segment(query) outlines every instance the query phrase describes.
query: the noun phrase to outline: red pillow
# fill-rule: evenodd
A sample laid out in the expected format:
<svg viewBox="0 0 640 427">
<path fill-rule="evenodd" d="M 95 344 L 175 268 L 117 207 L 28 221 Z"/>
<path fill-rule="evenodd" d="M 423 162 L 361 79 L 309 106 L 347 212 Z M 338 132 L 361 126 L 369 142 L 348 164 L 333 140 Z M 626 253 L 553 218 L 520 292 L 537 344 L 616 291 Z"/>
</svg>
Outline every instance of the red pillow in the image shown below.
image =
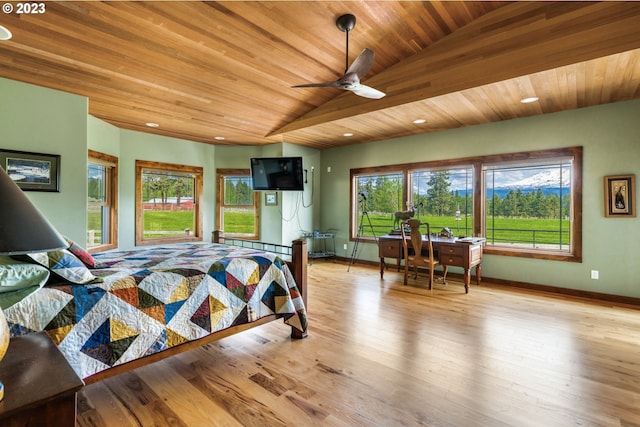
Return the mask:
<svg viewBox="0 0 640 427">
<path fill-rule="evenodd" d="M 83 248 L 78 245 L 70 239 L 66 238 L 69 245 L 68 250 L 80 260 L 89 268 L 96 268 L 96 262 L 92 255 Z"/>
</svg>

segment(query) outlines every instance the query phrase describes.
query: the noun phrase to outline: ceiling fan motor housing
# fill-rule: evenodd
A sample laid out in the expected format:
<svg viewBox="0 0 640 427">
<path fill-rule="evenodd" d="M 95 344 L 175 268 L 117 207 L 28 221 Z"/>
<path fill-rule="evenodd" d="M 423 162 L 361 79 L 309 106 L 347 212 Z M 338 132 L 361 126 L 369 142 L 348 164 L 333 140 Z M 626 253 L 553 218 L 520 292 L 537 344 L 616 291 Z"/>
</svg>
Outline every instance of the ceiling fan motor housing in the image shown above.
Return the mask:
<svg viewBox="0 0 640 427">
<path fill-rule="evenodd" d="M 350 14 L 344 14 L 339 17 L 336 21 L 336 25 L 340 31 L 346 32 L 350 31 L 354 28 L 356 23 L 356 19 L 354 15 Z"/>
</svg>

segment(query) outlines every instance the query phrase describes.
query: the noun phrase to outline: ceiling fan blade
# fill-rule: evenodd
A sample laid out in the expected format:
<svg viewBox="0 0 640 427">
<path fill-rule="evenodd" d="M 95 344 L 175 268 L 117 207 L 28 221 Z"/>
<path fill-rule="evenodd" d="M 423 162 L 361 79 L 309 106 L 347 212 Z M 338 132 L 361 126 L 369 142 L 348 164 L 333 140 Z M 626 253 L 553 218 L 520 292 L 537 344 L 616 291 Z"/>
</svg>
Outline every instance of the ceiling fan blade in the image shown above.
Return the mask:
<svg viewBox="0 0 640 427">
<path fill-rule="evenodd" d="M 374 61 L 375 55 L 373 51 L 367 48 L 365 48 L 354 61 L 348 69 L 344 75 L 354 73 L 360 78 L 367 74 L 372 66 Z"/>
<path fill-rule="evenodd" d="M 292 88 L 296 88 L 315 87 L 338 87 L 339 85 L 337 81 L 332 81 L 334 82 L 315 83 L 305 84 L 292 86 Z"/>
<path fill-rule="evenodd" d="M 354 85 L 346 90 L 350 90 L 356 94 L 362 97 L 373 99 L 378 99 L 383 98 L 386 94 L 383 92 L 371 87 L 364 85 L 360 84 L 358 85 Z"/>
</svg>

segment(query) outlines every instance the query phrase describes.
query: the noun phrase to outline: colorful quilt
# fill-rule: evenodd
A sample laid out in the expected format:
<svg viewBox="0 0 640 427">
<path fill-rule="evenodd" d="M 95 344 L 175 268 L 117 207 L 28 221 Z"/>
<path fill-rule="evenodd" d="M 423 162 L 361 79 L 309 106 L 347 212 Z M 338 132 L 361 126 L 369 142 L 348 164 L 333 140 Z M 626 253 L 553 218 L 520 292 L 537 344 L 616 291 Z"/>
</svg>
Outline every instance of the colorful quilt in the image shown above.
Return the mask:
<svg viewBox="0 0 640 427">
<path fill-rule="evenodd" d="M 110 252 L 94 255 L 99 267 L 90 271 L 103 282 L 80 285 L 65 283 L 46 286 L 4 311 L 13 336 L 44 330 L 48 332 L 78 375 L 84 378 L 114 366 L 194 340 L 235 325 L 249 323 L 271 314 L 282 315 L 285 323 L 301 331 L 306 331 L 307 321 L 305 307 L 293 277 L 286 263 L 276 255 L 248 249 L 208 243 L 188 243 L 130 251 Z"/>
</svg>

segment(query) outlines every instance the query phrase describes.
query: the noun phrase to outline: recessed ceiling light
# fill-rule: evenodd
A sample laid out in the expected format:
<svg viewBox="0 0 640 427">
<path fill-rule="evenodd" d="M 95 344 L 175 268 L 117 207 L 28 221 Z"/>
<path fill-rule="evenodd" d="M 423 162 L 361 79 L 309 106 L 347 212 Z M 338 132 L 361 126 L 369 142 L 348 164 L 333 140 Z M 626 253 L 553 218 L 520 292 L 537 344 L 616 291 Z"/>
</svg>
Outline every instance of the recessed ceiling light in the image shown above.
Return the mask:
<svg viewBox="0 0 640 427">
<path fill-rule="evenodd" d="M 221 141 L 225 139 L 225 137 L 221 136 L 215 136 L 214 139 L 217 140 Z"/>
<path fill-rule="evenodd" d="M 150 127 L 155 128 L 159 127 L 159 124 L 157 123 L 150 122 L 146 123 L 146 126 Z"/>
<path fill-rule="evenodd" d="M 416 119 L 412 121 L 414 122 L 412 123 L 417 124 L 421 124 L 426 123 L 426 119 Z"/>
<path fill-rule="evenodd" d="M 1 25 L 0 26 L 0 40 L 8 40 L 12 38 L 12 33 L 5 27 Z"/>
<path fill-rule="evenodd" d="M 540 97 L 534 96 L 531 97 L 526 97 L 521 99 L 520 102 L 524 104 L 528 103 L 532 103 L 538 101 Z"/>
<path fill-rule="evenodd" d="M 353 133 L 344 133 L 343 136 L 348 137 L 354 136 L 353 135 Z"/>
</svg>

